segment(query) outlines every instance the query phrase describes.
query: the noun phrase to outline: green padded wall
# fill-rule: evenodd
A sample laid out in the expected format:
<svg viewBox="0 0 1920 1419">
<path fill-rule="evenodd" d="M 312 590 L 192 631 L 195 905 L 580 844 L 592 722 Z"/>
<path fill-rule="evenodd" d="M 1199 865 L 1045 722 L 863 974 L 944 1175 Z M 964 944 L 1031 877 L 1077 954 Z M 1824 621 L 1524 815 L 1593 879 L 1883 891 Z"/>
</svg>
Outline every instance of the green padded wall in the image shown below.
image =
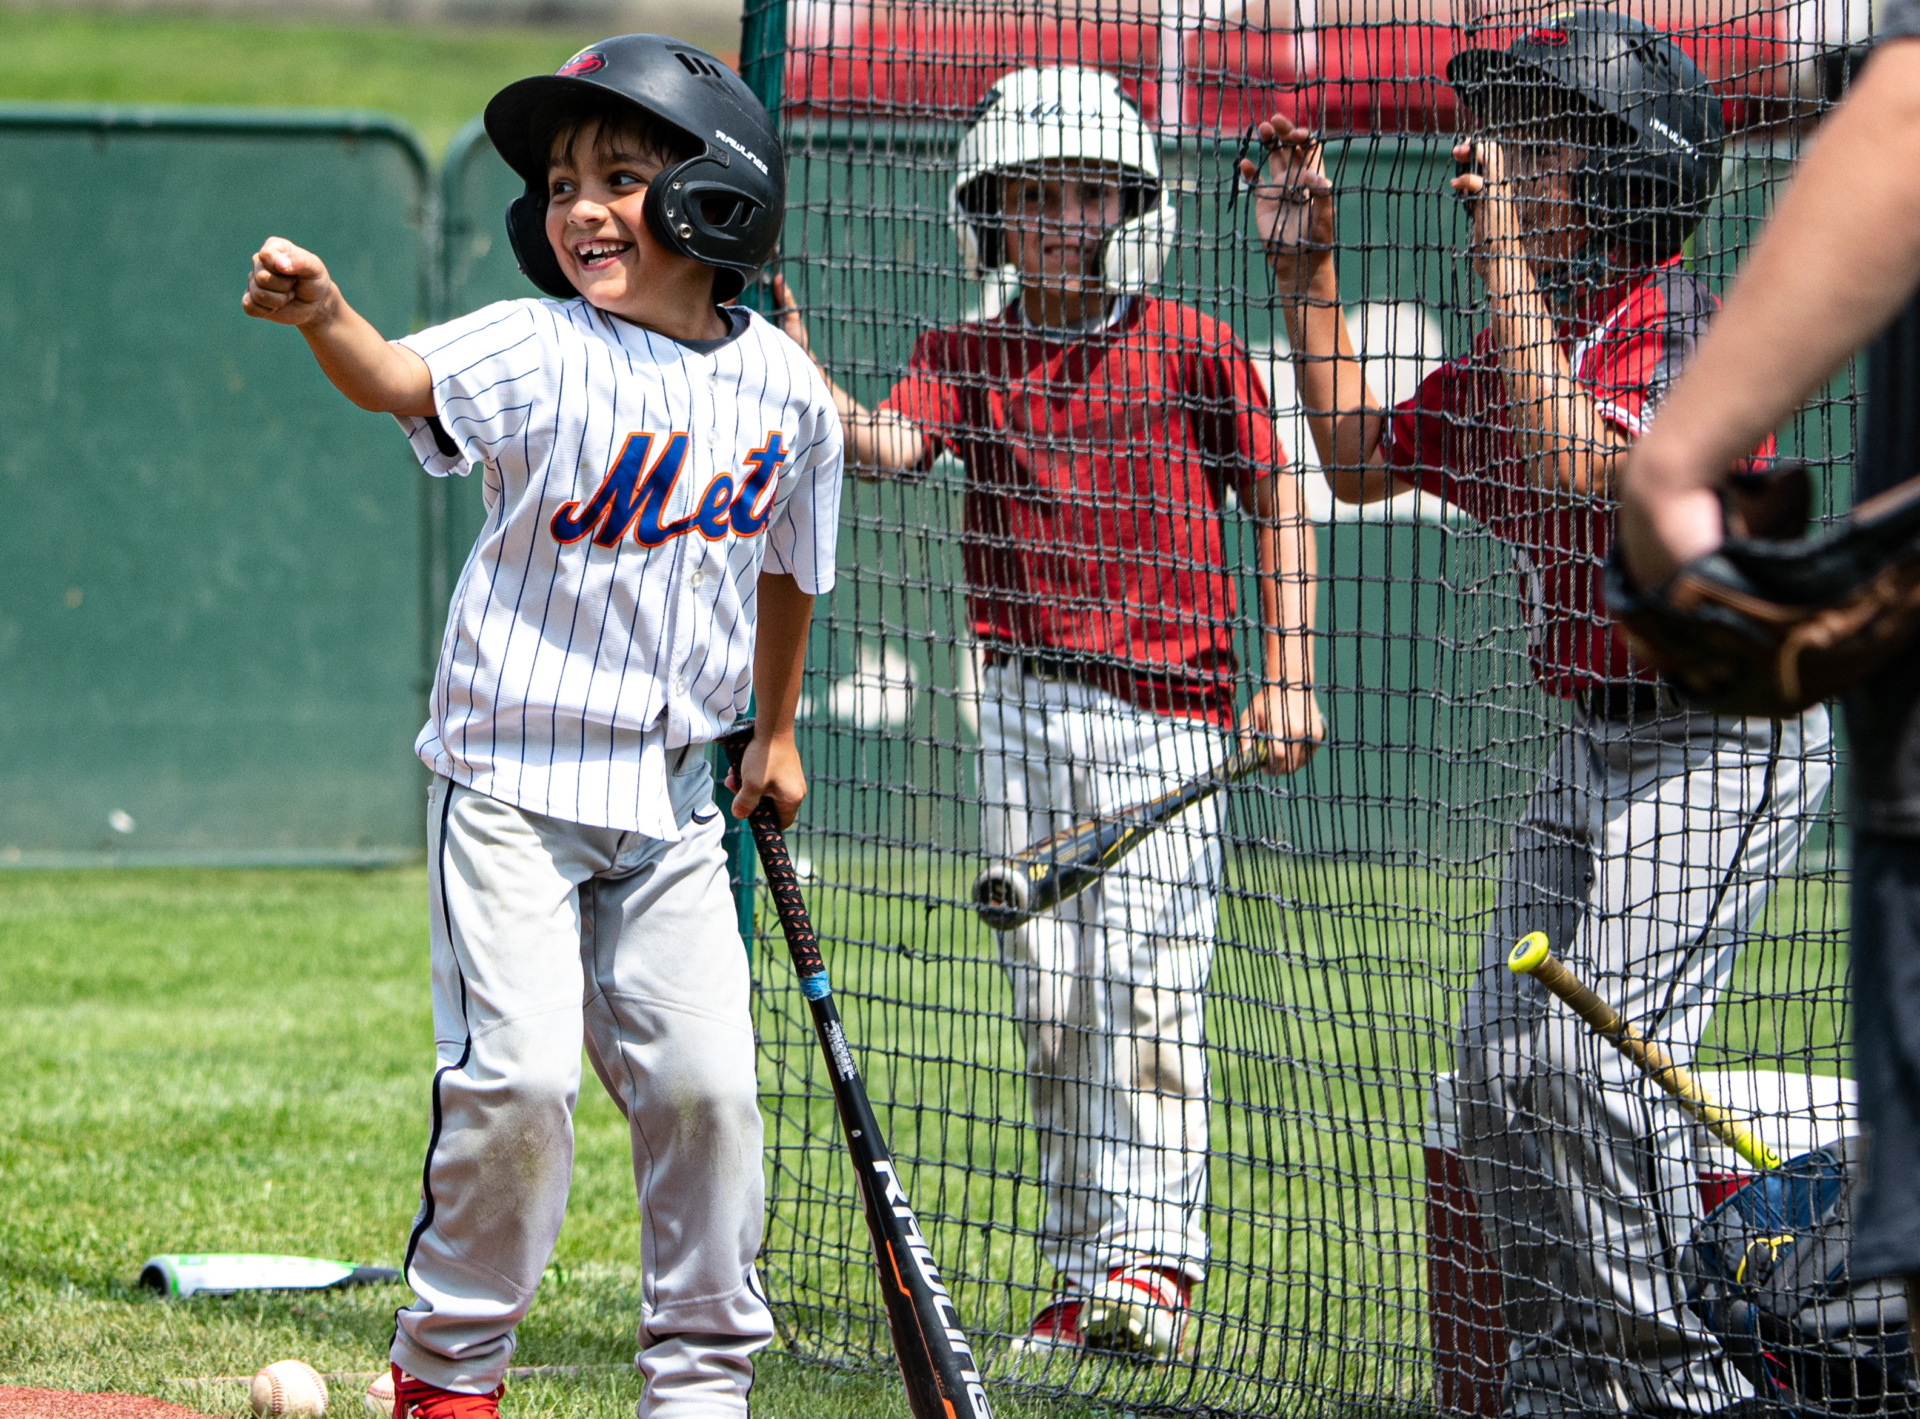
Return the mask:
<svg viewBox="0 0 1920 1419">
<path fill-rule="evenodd" d="M 405 333 L 424 308 L 426 160 L 395 121 L 364 115 L 32 108 L 0 110 L 0 617 L 0 864 L 87 861 L 375 861 L 419 850 L 422 776 L 409 750 L 423 710 L 419 471 L 391 420 L 354 410 L 322 378 L 297 333 L 244 317 L 238 307 L 251 252 L 272 232 L 318 250 L 354 303 L 386 333 Z"/>
<path fill-rule="evenodd" d="M 410 751 L 450 589 L 482 518 L 477 479 L 425 480 L 389 420 L 355 411 L 324 383 L 296 334 L 243 318 L 237 305 L 248 253 L 275 231 L 325 254 L 353 301 L 388 334 L 531 291 L 507 250 L 501 213 L 519 186 L 474 123 L 454 142 L 439 180 L 438 231 L 423 222 L 429 186 L 423 155 L 398 123 L 365 115 L 36 108 L 0 108 L 0 463 L 9 516 L 0 525 L 0 865 L 70 861 L 377 861 L 419 850 L 419 771 Z M 1486 634 L 1486 595 L 1511 596 L 1511 572 L 1482 537 L 1434 525 L 1339 525 L 1323 532 L 1320 628 L 1332 742 L 1296 787 L 1293 833 L 1322 852 L 1392 851 L 1399 809 L 1470 782 L 1458 765 L 1514 731 L 1473 687 L 1511 673 L 1513 646 Z M 841 585 L 823 608 L 811 658 L 813 820 L 960 846 L 971 833 L 950 621 L 956 477 L 848 491 Z M 829 365 L 870 400 L 904 360 L 915 330 L 956 316 L 965 298 L 942 213 L 951 130 L 839 124 L 796 129 L 786 259 Z M 1457 349 L 1472 311 L 1442 143 L 1382 139 L 1337 146 L 1331 156 L 1363 258 L 1342 264 L 1351 299 L 1449 291 L 1445 337 Z M 919 692 L 906 734 L 877 734 L 831 719 L 832 686 L 857 672 L 878 628 L 911 666 Z M 1242 291 L 1229 314 L 1254 343 L 1268 339 L 1265 274 L 1248 268 L 1246 246 L 1185 240 L 1166 281 L 1173 292 Z M 1227 147 L 1207 142 L 1168 151 L 1186 233 L 1209 233 L 1246 220 L 1227 204 Z M 1703 238 L 1716 247 L 1747 239 L 1764 185 L 1740 180 Z M 1807 452 L 1844 462 L 1849 429 L 1807 428 Z M 1497 823 L 1501 785 L 1479 781 L 1474 818 Z M 1356 760 L 1346 744 L 1406 748 Z M 1777 168 L 1773 154 L 1754 150 L 1734 161 Z"/>
</svg>

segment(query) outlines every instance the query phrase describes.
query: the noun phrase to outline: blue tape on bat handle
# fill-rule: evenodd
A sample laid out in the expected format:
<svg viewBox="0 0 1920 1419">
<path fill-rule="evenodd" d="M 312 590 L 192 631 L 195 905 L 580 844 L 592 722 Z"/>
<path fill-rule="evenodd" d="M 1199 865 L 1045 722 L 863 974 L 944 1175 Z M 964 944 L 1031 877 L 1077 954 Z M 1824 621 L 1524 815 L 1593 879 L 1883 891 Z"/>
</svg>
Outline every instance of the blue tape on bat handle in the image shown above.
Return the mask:
<svg viewBox="0 0 1920 1419">
<path fill-rule="evenodd" d="M 825 971 L 799 978 L 800 987 L 805 997 L 811 1001 L 817 1001 L 825 998 L 831 994 L 831 987 Z"/>
</svg>

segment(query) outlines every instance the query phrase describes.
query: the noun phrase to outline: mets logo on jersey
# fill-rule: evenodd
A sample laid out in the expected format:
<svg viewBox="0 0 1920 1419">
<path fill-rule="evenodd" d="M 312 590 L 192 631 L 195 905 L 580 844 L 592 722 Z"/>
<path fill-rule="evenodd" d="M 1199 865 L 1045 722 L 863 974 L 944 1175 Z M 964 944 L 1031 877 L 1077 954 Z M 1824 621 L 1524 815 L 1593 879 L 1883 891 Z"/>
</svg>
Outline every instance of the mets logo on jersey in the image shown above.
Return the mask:
<svg viewBox="0 0 1920 1419">
<path fill-rule="evenodd" d="M 749 539 L 764 530 L 776 495 L 778 470 L 788 457 L 780 431 L 769 431 L 765 444 L 747 455 L 738 480 L 731 474 L 719 474 L 708 484 L 690 515 L 670 522 L 663 521 L 688 453 L 689 438 L 685 432 L 670 433 L 656 457 L 647 463 L 657 437 L 651 433 L 631 433 L 596 491 L 584 504 L 575 500 L 560 506 L 549 523 L 553 537 L 566 545 L 591 535 L 594 545 L 611 548 L 631 530 L 637 544 L 651 548 L 692 532 L 714 541 L 732 535 Z"/>
</svg>

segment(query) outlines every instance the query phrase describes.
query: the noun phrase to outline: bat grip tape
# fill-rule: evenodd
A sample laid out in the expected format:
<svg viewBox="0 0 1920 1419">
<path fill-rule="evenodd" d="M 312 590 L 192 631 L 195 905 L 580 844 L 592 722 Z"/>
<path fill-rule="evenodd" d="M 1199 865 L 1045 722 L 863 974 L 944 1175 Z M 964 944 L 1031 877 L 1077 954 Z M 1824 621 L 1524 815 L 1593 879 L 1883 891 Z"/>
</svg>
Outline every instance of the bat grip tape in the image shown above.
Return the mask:
<svg viewBox="0 0 1920 1419">
<path fill-rule="evenodd" d="M 810 1001 L 824 1000 L 831 992 L 826 967 L 799 888 L 798 879 L 778 821 L 777 810 L 771 799 L 763 799 L 747 819 L 803 995 Z M 736 773 L 751 733 L 751 723 L 739 726 L 721 742 Z"/>
</svg>

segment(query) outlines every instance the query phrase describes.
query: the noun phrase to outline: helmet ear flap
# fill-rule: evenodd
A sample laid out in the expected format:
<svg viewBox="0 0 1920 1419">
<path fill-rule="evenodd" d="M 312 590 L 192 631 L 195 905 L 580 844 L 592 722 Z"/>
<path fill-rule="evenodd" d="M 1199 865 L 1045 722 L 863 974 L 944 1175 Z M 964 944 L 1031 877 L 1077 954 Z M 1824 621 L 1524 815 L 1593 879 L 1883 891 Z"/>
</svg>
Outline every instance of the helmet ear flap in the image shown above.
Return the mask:
<svg viewBox="0 0 1920 1419">
<path fill-rule="evenodd" d="M 546 200 L 544 194 L 530 188 L 508 206 L 506 223 L 511 246 L 520 269 L 538 289 L 557 299 L 570 299 L 580 294 L 563 273 L 546 232 Z"/>
<path fill-rule="evenodd" d="M 1000 204 L 998 198 L 999 173 L 985 173 L 966 184 L 954 194 L 954 203 L 958 210 L 955 225 L 960 234 L 963 255 L 970 273 L 984 272 L 1008 264 L 1003 230 L 998 220 Z"/>
<path fill-rule="evenodd" d="M 1142 294 L 1161 279 L 1178 216 L 1162 191 L 1158 201 L 1139 215 L 1125 221 L 1109 235 L 1102 249 L 1100 268 L 1106 291 L 1123 296 Z"/>
</svg>

